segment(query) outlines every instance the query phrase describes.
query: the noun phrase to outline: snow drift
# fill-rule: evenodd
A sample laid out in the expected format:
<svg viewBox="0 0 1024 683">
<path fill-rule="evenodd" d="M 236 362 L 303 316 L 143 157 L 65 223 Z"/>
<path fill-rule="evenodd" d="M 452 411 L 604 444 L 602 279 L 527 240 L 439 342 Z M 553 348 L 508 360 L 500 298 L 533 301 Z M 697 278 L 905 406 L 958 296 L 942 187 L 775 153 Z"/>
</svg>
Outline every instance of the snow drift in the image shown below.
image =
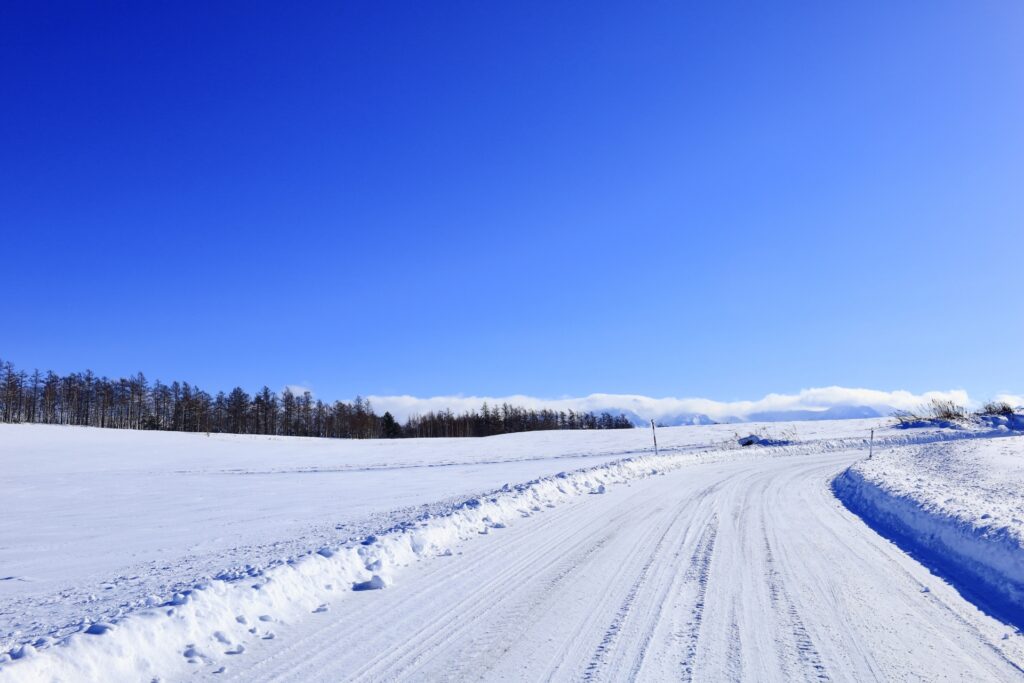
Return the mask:
<svg viewBox="0 0 1024 683">
<path fill-rule="evenodd" d="M 1019 501 L 1021 487 L 1024 483 L 1024 439 L 1017 437 L 940 443 L 895 449 L 848 468 L 833 480 L 832 487 L 836 496 L 875 530 L 897 543 L 948 581 L 981 608 L 1017 626 L 1024 626 L 1024 523 Z"/>
</svg>

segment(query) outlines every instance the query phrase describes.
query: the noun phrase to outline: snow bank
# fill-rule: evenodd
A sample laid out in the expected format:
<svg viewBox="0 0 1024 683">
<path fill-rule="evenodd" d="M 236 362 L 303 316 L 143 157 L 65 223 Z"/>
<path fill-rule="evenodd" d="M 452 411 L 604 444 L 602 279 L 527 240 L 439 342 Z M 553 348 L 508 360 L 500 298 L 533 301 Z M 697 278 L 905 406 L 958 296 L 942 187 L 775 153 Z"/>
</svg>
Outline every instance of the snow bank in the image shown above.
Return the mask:
<svg viewBox="0 0 1024 683">
<path fill-rule="evenodd" d="M 323 610 L 343 592 L 382 589 L 396 580 L 402 566 L 422 558 L 449 554 L 456 543 L 499 529 L 515 518 L 531 516 L 576 496 L 603 492 L 610 486 L 696 462 L 693 456 L 669 455 L 632 458 L 571 473 L 563 473 L 514 486 L 508 485 L 486 496 L 466 499 L 443 514 L 425 514 L 378 536 L 369 536 L 359 542 L 321 549 L 273 568 L 205 582 L 153 606 L 110 622 L 82 622 L 80 631 L 54 643 L 45 638 L 0 656 L 0 680 L 37 681 L 66 680 L 143 680 L 187 675 L 189 667 L 200 664 L 216 667 L 241 654 L 255 638 L 274 638 L 273 623 L 294 621 Z"/>
<path fill-rule="evenodd" d="M 833 491 L 844 504 L 882 534 L 894 540 L 947 579 L 983 609 L 1020 626 L 1024 612 L 1024 437 L 950 442 L 892 449 L 848 468 L 833 481 Z"/>
<path fill-rule="evenodd" d="M 917 429 L 934 428 L 972 431 L 987 430 L 1003 433 L 1024 431 L 1024 414 L 1017 412 L 1009 414 L 981 415 L 973 414 L 961 420 L 950 420 L 928 417 L 919 417 L 915 419 L 903 419 L 896 426 L 900 429 Z"/>
</svg>

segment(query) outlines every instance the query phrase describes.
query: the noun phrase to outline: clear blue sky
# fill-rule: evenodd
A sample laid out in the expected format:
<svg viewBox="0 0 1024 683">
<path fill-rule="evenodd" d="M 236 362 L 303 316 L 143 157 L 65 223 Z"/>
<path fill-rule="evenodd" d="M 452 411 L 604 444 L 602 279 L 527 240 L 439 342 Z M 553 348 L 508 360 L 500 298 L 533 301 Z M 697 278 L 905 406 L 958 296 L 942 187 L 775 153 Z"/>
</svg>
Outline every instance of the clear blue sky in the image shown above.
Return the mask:
<svg viewBox="0 0 1024 683">
<path fill-rule="evenodd" d="M 829 384 L 911 390 L 962 387 L 977 395 L 1024 390 L 1022 276 L 1024 236 L 1024 4 L 1017 2 L 738 3 L 354 2 L 308 3 L 5 3 L 0 10 L 0 273 L 3 283 L 0 356 L 22 366 L 189 380 L 209 390 L 307 382 L 323 398 L 349 398 L 357 393 L 577 395 L 600 391 L 735 399 Z"/>
</svg>

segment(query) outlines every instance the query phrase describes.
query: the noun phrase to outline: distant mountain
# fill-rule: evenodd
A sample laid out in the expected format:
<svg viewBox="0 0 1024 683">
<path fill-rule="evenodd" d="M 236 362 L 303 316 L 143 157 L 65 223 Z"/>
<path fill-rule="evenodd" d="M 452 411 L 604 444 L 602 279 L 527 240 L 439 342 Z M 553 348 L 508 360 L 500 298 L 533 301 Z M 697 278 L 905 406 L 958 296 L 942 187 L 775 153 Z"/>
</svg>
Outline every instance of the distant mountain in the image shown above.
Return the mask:
<svg viewBox="0 0 1024 683">
<path fill-rule="evenodd" d="M 704 414 L 696 413 L 683 413 L 670 416 L 666 416 L 656 420 L 657 423 L 666 426 L 697 425 L 706 425 L 717 424 L 717 421 Z"/>
<path fill-rule="evenodd" d="M 749 422 L 805 421 L 852 419 L 859 419 L 877 417 L 884 415 L 874 408 L 867 406 L 834 406 L 825 410 L 817 411 L 808 410 L 774 411 L 759 412 L 748 415 L 744 421 Z"/>
<path fill-rule="evenodd" d="M 679 414 L 659 417 L 655 419 L 656 425 L 661 426 L 708 425 L 717 424 L 717 422 L 705 414 L 695 413 L 681 413 Z M 608 412 L 614 415 L 622 415 L 626 417 L 636 426 L 640 427 L 649 426 L 650 422 L 650 418 L 645 417 L 632 410 L 624 409 L 607 409 L 594 412 Z"/>
<path fill-rule="evenodd" d="M 871 418 L 882 416 L 892 411 L 881 412 L 869 406 L 834 406 L 823 410 L 796 410 L 764 411 L 753 413 L 745 417 L 733 416 L 725 416 L 716 420 L 705 414 L 699 413 L 681 413 L 659 417 L 655 420 L 658 425 L 667 427 L 693 425 L 729 424 L 733 423 L 756 422 L 809 421 Z M 635 426 L 642 427 L 650 425 L 650 418 L 641 415 L 634 410 L 609 408 L 599 411 L 627 417 Z"/>
</svg>

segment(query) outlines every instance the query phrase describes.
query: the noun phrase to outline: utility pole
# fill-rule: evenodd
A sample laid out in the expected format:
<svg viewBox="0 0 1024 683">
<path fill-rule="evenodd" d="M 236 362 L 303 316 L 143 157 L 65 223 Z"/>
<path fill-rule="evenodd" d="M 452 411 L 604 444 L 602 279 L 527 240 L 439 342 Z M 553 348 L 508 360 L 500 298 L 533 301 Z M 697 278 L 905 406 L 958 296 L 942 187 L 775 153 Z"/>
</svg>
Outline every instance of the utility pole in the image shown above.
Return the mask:
<svg viewBox="0 0 1024 683">
<path fill-rule="evenodd" d="M 658 456 L 658 449 L 656 436 L 655 421 L 651 418 L 652 436 L 654 445 L 655 455 Z"/>
<path fill-rule="evenodd" d="M 869 458 L 867 459 L 871 459 L 873 455 L 873 445 L 874 429 L 872 429 L 871 432 L 869 446 Z"/>
</svg>

